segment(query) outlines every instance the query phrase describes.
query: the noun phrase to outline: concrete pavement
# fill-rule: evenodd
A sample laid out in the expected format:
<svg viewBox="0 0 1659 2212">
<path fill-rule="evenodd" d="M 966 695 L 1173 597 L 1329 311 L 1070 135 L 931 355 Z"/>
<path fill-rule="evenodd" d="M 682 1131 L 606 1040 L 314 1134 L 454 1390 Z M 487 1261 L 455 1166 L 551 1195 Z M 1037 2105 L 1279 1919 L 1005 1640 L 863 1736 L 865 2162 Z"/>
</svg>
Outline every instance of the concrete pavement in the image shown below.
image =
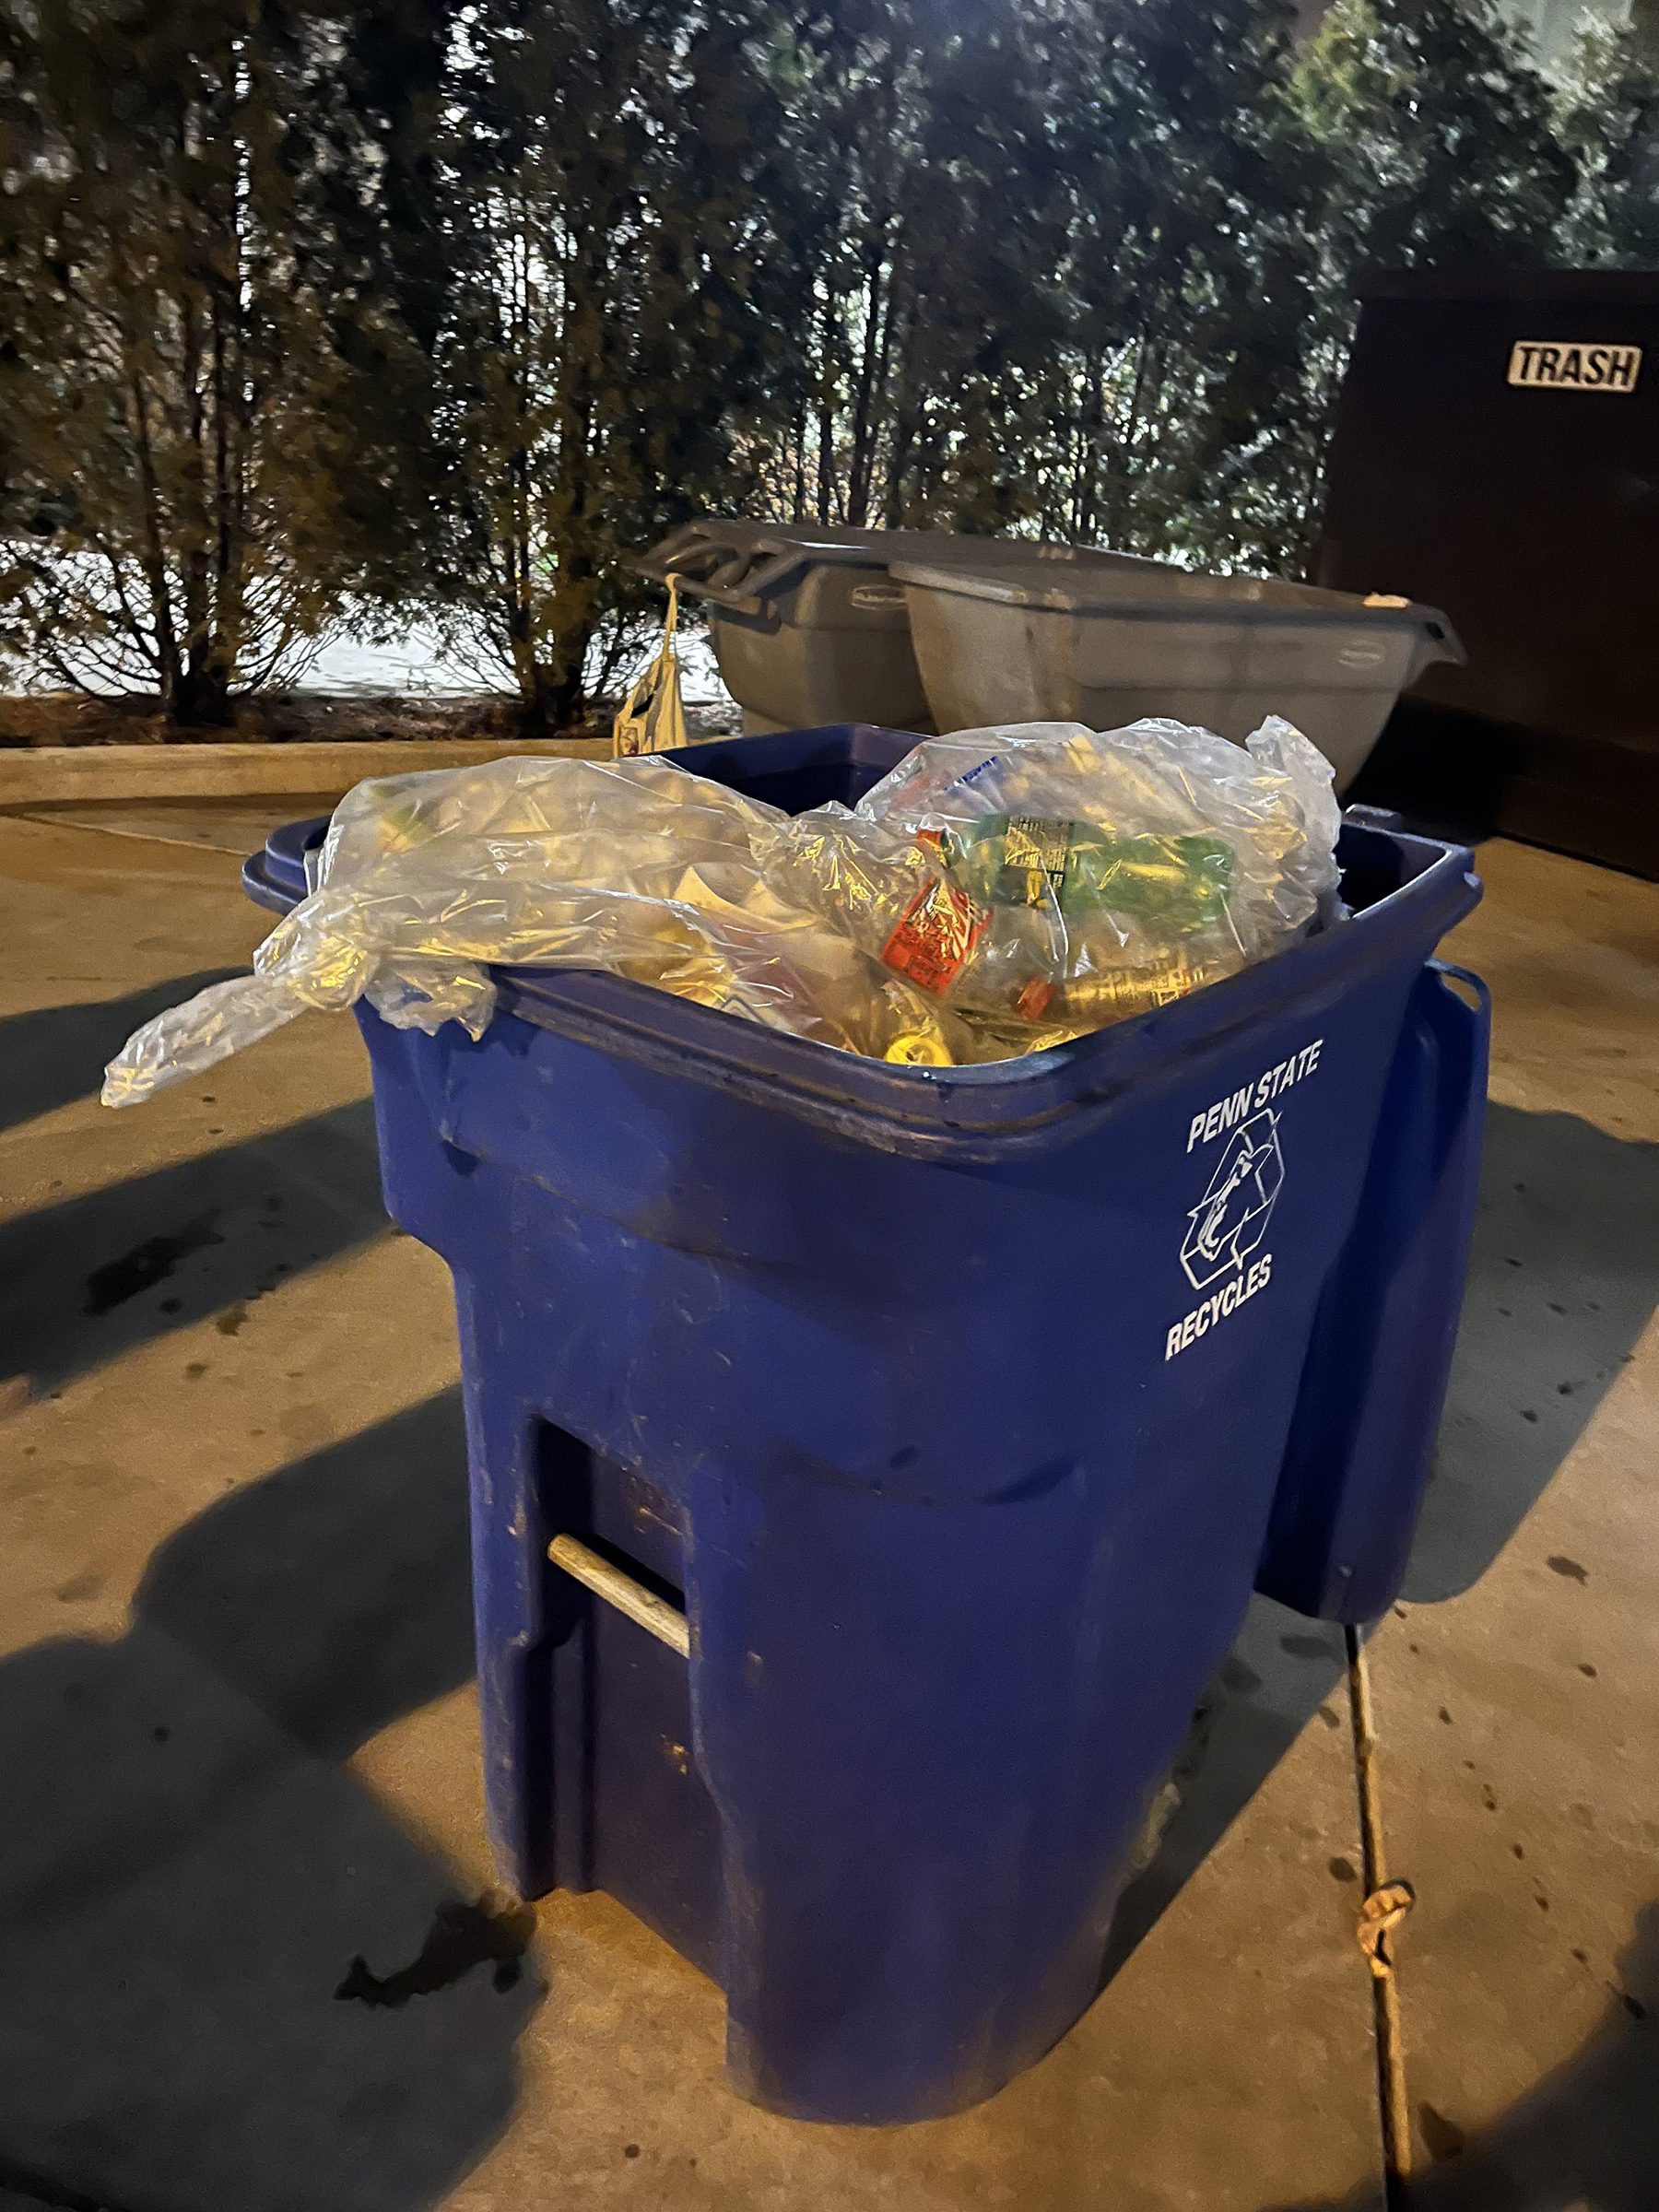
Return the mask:
<svg viewBox="0 0 1659 2212">
<path fill-rule="evenodd" d="M 1659 2203 L 1659 886 L 1498 841 L 1481 851 L 1488 898 L 1447 948 L 1489 980 L 1497 1011 L 1483 1206 L 1447 1418 L 1404 1603 L 1370 1647 L 1394 1865 L 1417 1881 L 1419 1903 L 1401 1939 L 1402 1980 L 1423 2207 L 1543 2206 L 1630 2212 Z"/>
</svg>

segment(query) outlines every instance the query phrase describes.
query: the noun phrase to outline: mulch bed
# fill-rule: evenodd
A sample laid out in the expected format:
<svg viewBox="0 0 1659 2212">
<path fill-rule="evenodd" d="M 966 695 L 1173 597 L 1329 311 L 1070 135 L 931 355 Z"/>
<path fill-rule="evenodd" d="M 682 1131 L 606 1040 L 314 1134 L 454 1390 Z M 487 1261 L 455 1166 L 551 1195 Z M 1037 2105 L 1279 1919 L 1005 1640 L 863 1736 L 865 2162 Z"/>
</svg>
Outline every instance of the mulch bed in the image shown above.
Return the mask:
<svg viewBox="0 0 1659 2212">
<path fill-rule="evenodd" d="M 528 735 L 519 701 L 499 695 L 429 698 L 403 694 L 336 695 L 309 691 L 253 695 L 236 701 L 234 725 L 179 728 L 167 724 L 156 696 L 105 699 L 65 693 L 0 697 L 0 747 L 18 747 L 147 744 L 199 744 L 483 738 L 510 742 Z M 607 716 L 559 735 L 590 737 L 608 734 Z"/>
</svg>

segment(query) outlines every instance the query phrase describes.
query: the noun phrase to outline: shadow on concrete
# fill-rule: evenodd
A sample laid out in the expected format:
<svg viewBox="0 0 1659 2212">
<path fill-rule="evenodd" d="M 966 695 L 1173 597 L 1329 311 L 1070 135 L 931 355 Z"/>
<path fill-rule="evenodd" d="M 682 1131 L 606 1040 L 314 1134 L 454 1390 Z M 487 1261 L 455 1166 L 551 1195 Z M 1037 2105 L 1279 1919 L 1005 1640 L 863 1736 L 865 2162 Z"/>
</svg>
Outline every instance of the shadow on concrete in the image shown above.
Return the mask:
<svg viewBox="0 0 1659 2212">
<path fill-rule="evenodd" d="M 135 1594 L 135 1612 L 239 1690 L 313 1755 L 340 1760 L 393 1720 L 469 1680 L 473 1667 L 465 1433 L 458 1386 L 225 1498 L 173 1534 L 155 1553 Z"/>
<path fill-rule="evenodd" d="M 386 1230 L 371 1103 L 367 1100 L 0 1224 L 0 1376 L 23 1374 L 45 1391 L 153 1337 L 214 1314 L 228 1335 L 243 1326 L 249 1305 L 280 1282 Z"/>
<path fill-rule="evenodd" d="M 1455 2116 L 1418 2102 L 1413 2109 L 1417 2171 L 1402 2194 L 1403 2212 L 1651 2212 L 1659 2202 L 1659 1902 L 1638 1913 L 1631 1942 L 1620 1958 L 1603 2022 L 1577 2053 L 1543 2078 L 1488 2127 L 1465 2134 Z M 1370 2195 L 1344 2205 L 1300 2206 L 1298 2212 L 1373 2212 Z"/>
<path fill-rule="evenodd" d="M 1593 2212 L 1650 2212 L 1659 2202 L 1659 1904 L 1649 1904 L 1638 1914 L 1631 1942 L 1621 1956 L 1603 2024 L 1575 2055 L 1549 2074 L 1489 2126 L 1465 2138 L 1453 2115 L 1417 2106 L 1414 2116 L 1435 2163 L 1413 2181 L 1408 2201 L 1413 2212 L 1562 2212 L 1582 2205 Z"/>
<path fill-rule="evenodd" d="M 100 1090 L 105 1065 L 139 1025 L 211 985 L 244 971 L 219 969 L 171 979 L 144 991 L 115 999 L 43 1008 L 0 1019 L 0 1129 L 8 1129 Z"/>
<path fill-rule="evenodd" d="M 1583 1431 L 1659 1303 L 1659 1146 L 1621 1140 L 1572 1115 L 1529 1113 L 1494 1103 L 1488 1112 L 1481 1199 L 1462 1324 L 1437 1456 L 1402 1594 L 1410 1602 L 1431 1603 L 1456 1595 L 1478 1579 L 1519 1525 Z"/>
<path fill-rule="evenodd" d="M 7 1782 L 0 1852 L 0 2186 L 49 2202 L 193 2212 L 413 2211 L 441 2199 L 505 2127 L 514 2101 L 513 2045 L 537 2000 L 525 1915 L 478 1909 L 336 1760 L 365 1735 L 467 1677 L 471 1665 L 465 1537 L 465 1465 L 454 1392 L 225 1499 L 162 1546 L 139 1593 L 131 1630 L 118 1644 L 53 1640 L 0 1663 L 0 1770 Z"/>
<path fill-rule="evenodd" d="M 1253 1597 L 1243 1628 L 1203 1699 L 1171 1778 L 1180 1794 L 1154 1858 L 1126 1886 L 1116 1907 L 1101 1976 L 1103 1989 L 1206 1859 L 1310 1721 L 1346 1733 L 1348 1727 L 1343 1630 L 1333 1624 L 1312 1621 L 1259 1594 Z"/>
</svg>

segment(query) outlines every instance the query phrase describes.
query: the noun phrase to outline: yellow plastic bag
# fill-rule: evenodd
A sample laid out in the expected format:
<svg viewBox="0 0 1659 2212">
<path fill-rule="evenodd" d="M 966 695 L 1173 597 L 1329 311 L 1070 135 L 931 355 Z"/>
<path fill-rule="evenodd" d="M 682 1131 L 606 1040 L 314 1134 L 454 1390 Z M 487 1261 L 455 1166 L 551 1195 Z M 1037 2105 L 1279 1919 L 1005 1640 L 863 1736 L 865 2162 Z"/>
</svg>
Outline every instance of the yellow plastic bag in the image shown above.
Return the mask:
<svg viewBox="0 0 1659 2212">
<path fill-rule="evenodd" d="M 678 578 L 668 577 L 668 606 L 661 650 L 629 691 L 613 724 L 613 757 L 618 759 L 686 747 L 689 743 L 685 721 L 676 644 Z"/>
</svg>

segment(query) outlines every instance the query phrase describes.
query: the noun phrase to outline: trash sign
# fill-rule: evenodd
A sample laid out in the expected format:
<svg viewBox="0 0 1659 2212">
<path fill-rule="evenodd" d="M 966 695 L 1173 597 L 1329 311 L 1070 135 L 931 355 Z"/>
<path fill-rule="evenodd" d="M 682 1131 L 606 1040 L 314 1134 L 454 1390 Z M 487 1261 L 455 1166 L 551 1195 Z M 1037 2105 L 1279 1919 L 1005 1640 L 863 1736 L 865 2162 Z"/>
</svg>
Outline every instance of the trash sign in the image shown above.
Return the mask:
<svg viewBox="0 0 1659 2212">
<path fill-rule="evenodd" d="M 1516 341 L 1512 347 L 1506 382 L 1512 387 L 1630 394 L 1635 391 L 1641 360 L 1641 347 L 1632 345 Z"/>
</svg>

